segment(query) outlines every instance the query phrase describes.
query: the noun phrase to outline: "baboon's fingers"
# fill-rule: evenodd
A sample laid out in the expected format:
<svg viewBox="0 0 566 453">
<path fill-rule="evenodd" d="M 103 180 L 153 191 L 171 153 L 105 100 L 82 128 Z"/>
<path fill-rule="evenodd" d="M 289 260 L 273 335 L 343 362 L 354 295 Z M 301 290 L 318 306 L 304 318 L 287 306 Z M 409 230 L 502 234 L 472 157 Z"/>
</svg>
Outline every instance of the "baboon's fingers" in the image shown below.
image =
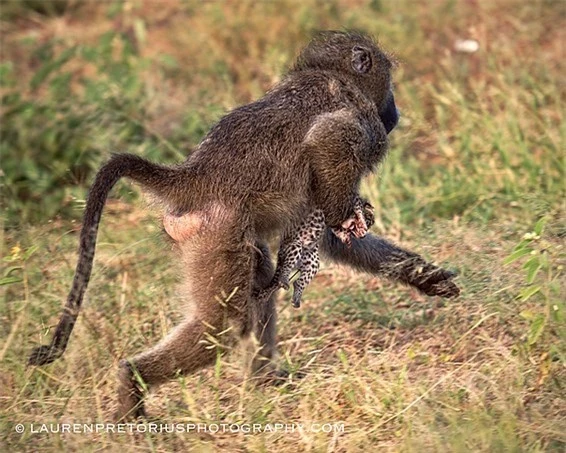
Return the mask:
<svg viewBox="0 0 566 453">
<path fill-rule="evenodd" d="M 456 284 L 451 281 L 447 280 L 432 286 L 432 290 L 437 294 L 434 294 L 441 297 L 450 298 L 455 298 L 459 296 L 460 292 L 459 288 Z"/>
<path fill-rule="evenodd" d="M 349 246 L 351 243 L 351 238 L 350 231 L 341 227 L 337 228 L 331 228 L 332 231 L 337 238 L 343 243 Z"/>
<path fill-rule="evenodd" d="M 436 296 L 448 298 L 456 298 L 460 293 L 460 288 L 451 280 L 456 276 L 456 272 L 434 267 L 435 268 L 425 273 L 422 279 L 416 283 L 416 287 L 425 294 L 431 296 Z"/>
<path fill-rule="evenodd" d="M 365 237 L 367 233 L 368 232 L 367 227 L 361 227 L 359 228 L 354 228 L 356 229 L 352 230 L 352 234 L 357 238 L 359 239 Z"/>
<path fill-rule="evenodd" d="M 356 220 L 354 216 L 350 217 L 341 224 L 341 229 L 348 231 L 349 231 L 354 228 L 355 220 Z"/>
<path fill-rule="evenodd" d="M 343 226 L 350 221 L 350 225 L 347 229 L 357 238 L 364 238 L 368 231 L 368 226 L 366 222 L 365 215 L 362 208 L 358 208 L 354 210 L 354 215 L 343 224 Z"/>
</svg>

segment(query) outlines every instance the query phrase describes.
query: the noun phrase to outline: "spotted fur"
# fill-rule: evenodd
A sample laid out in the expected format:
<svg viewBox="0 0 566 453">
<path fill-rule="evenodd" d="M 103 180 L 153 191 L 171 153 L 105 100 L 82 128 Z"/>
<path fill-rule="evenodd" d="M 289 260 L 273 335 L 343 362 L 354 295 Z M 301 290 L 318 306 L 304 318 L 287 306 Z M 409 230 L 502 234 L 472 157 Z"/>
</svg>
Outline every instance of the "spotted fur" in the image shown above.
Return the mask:
<svg viewBox="0 0 566 453">
<path fill-rule="evenodd" d="M 303 292 L 319 270 L 320 263 L 319 256 L 319 242 L 326 227 L 325 218 L 323 212 L 317 209 L 310 214 L 303 222 L 287 229 L 282 238 L 278 255 L 278 262 L 275 274 L 269 286 L 259 293 L 258 300 L 263 301 L 268 300 L 274 291 L 281 288 L 288 290 L 291 272 L 296 269 L 300 272 L 300 276 L 294 281 L 293 286 L 294 291 L 292 301 L 294 307 L 299 309 Z M 374 224 L 373 207 L 358 197 L 355 201 L 353 215 L 341 227 L 331 228 L 335 235 L 343 242 L 349 245 L 355 226 L 361 226 L 366 230 Z"/>
</svg>

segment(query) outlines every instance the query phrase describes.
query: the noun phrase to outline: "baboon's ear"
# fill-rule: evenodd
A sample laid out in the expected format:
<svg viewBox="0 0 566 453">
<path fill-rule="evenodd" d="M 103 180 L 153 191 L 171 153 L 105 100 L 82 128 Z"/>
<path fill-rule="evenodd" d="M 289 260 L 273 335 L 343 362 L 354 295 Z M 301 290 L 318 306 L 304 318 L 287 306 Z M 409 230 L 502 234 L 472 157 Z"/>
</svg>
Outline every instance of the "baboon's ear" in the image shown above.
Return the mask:
<svg viewBox="0 0 566 453">
<path fill-rule="evenodd" d="M 367 73 L 371 70 L 372 66 L 372 62 L 371 53 L 368 49 L 360 46 L 354 46 L 352 49 L 352 56 L 351 63 L 354 70 L 359 73 L 363 74 Z"/>
</svg>

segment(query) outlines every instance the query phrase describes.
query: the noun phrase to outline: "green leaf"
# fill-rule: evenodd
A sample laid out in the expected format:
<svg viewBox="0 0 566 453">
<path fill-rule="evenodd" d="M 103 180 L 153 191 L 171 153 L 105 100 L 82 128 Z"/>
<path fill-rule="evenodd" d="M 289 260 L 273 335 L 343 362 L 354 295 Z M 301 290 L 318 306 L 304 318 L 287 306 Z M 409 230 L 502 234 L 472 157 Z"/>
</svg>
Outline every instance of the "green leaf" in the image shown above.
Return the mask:
<svg viewBox="0 0 566 453">
<path fill-rule="evenodd" d="M 534 232 L 538 235 L 540 236 L 544 228 L 544 226 L 547 220 L 546 217 L 542 217 L 542 218 L 538 220 L 534 227 Z"/>
<path fill-rule="evenodd" d="M 97 48 L 89 47 L 80 47 L 81 52 L 80 53 L 83 58 L 87 61 L 93 63 L 96 61 L 99 56 L 99 52 L 98 52 Z"/>
<path fill-rule="evenodd" d="M 514 252 L 525 248 L 527 246 L 533 241 L 529 239 L 524 239 L 516 245 L 513 249 Z"/>
<path fill-rule="evenodd" d="M 116 32 L 110 31 L 103 34 L 99 39 L 99 56 L 102 57 L 101 62 L 103 62 L 106 58 L 110 59 L 112 54 L 112 42 L 116 36 Z"/>
<path fill-rule="evenodd" d="M 22 257 L 24 261 L 28 261 L 26 260 L 33 255 L 38 248 L 38 247 L 39 246 L 35 245 L 31 247 L 23 254 L 23 256 Z"/>
<path fill-rule="evenodd" d="M 532 249 L 527 247 L 526 248 L 520 249 L 515 251 L 508 256 L 503 260 L 503 265 L 507 265 L 517 260 L 522 257 L 531 253 Z"/>
<path fill-rule="evenodd" d="M 337 356 L 344 366 L 344 367 L 348 367 L 349 366 L 348 359 L 346 355 L 342 349 L 339 349 L 337 352 Z"/>
<path fill-rule="evenodd" d="M 557 323 L 562 326 L 566 325 L 565 320 L 566 310 L 563 302 L 555 301 L 550 303 L 551 310 L 550 311 L 551 315 L 551 319 Z M 561 335 L 566 335 L 566 329 L 560 329 L 564 333 Z"/>
<path fill-rule="evenodd" d="M 530 326 L 528 337 L 528 345 L 534 345 L 538 340 L 542 334 L 546 323 L 546 319 L 543 315 L 539 314 L 533 321 Z"/>
<path fill-rule="evenodd" d="M 13 82 L 13 64 L 10 60 L 0 64 L 0 86 L 4 86 L 13 85 L 12 80 Z"/>
<path fill-rule="evenodd" d="M 519 315 L 526 320 L 533 320 L 535 317 L 535 313 L 529 310 L 524 310 L 520 312 Z"/>
<path fill-rule="evenodd" d="M 6 277 L 10 275 L 10 274 L 16 270 L 18 270 L 22 269 L 22 266 L 13 266 L 6 269 L 6 271 L 4 273 L 4 277 Z"/>
<path fill-rule="evenodd" d="M 527 300 L 535 294 L 540 291 L 541 287 L 540 285 L 534 285 L 523 289 L 519 294 L 519 299 L 520 297 L 521 301 L 525 301 Z"/>
<path fill-rule="evenodd" d="M 21 282 L 22 280 L 21 278 L 17 277 L 3 277 L 5 278 L 0 278 L 0 286 L 2 286 L 13 283 Z"/>
<path fill-rule="evenodd" d="M 537 254 L 526 261 L 523 267 L 527 272 L 527 283 L 532 284 L 538 272 L 543 266 L 543 264 L 540 258 L 540 255 Z"/>
</svg>

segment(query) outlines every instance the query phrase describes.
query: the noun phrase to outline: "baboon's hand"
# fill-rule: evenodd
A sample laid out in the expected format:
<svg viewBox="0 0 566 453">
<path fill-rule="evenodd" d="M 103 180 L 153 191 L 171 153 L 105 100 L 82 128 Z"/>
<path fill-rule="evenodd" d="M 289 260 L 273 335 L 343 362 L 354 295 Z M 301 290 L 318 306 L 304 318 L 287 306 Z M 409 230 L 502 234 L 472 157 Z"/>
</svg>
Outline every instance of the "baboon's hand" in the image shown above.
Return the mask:
<svg viewBox="0 0 566 453">
<path fill-rule="evenodd" d="M 337 235 L 342 241 L 348 244 L 351 243 L 350 234 L 357 238 L 363 238 L 367 234 L 368 230 L 368 225 L 366 221 L 366 217 L 365 212 L 366 208 L 365 206 L 362 208 L 356 208 L 352 216 L 342 223 L 340 228 L 347 234 L 347 241 L 343 240 L 341 235 Z"/>
<path fill-rule="evenodd" d="M 338 227 L 331 228 L 334 234 L 345 244 L 349 247 L 351 246 L 352 236 L 359 238 L 363 238 L 367 233 L 371 225 L 373 225 L 374 221 L 373 207 L 368 203 L 366 202 L 355 208 L 354 214 L 345 221 Z"/>
<path fill-rule="evenodd" d="M 436 296 L 448 298 L 456 298 L 460 293 L 460 288 L 451 280 L 456 276 L 455 272 L 446 270 L 438 267 L 431 264 L 427 264 L 419 276 L 414 279 L 411 283 L 418 289 L 425 294 L 429 296 Z"/>
</svg>

